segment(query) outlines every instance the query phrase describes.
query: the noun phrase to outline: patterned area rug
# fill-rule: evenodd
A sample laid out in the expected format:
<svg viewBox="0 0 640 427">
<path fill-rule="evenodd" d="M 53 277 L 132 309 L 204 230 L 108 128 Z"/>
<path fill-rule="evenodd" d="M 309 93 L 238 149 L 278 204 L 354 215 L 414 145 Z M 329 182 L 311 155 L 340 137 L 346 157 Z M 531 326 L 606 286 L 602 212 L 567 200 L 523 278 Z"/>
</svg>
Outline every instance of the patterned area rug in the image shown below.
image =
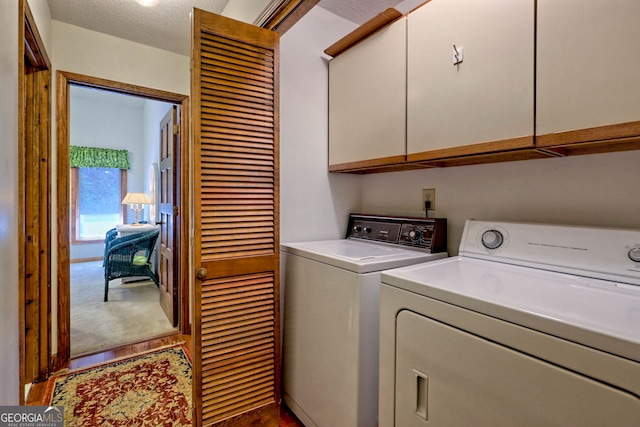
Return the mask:
<svg viewBox="0 0 640 427">
<path fill-rule="evenodd" d="M 63 374 L 50 380 L 48 392 L 44 396 L 43 405 L 64 406 L 65 426 L 168 426 L 166 427 L 192 426 L 191 366 L 183 346 L 177 345 L 92 367 Z"/>
</svg>

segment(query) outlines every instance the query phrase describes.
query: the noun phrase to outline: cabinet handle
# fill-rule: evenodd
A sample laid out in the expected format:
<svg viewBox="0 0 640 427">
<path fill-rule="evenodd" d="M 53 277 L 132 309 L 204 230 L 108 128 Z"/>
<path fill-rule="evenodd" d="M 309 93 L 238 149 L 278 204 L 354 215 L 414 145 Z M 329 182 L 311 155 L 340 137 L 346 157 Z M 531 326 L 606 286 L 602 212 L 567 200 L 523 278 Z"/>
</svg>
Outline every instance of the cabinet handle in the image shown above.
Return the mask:
<svg viewBox="0 0 640 427">
<path fill-rule="evenodd" d="M 419 372 L 413 369 L 413 373 L 415 377 L 415 393 L 416 391 L 415 400 L 415 414 L 426 421 L 428 421 L 428 378 L 426 375 Z"/>
</svg>

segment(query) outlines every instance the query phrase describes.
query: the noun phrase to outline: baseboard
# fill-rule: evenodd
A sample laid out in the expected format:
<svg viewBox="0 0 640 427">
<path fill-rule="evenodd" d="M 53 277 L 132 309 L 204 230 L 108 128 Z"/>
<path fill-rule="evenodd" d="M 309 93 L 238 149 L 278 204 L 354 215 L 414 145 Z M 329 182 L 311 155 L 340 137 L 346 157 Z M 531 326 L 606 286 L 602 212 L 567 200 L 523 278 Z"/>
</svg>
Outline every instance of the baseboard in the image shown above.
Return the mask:
<svg viewBox="0 0 640 427">
<path fill-rule="evenodd" d="M 79 263 L 95 261 L 99 261 L 103 260 L 103 257 L 101 256 L 99 257 L 85 258 L 81 258 L 73 259 L 68 262 L 72 263 Z"/>
</svg>

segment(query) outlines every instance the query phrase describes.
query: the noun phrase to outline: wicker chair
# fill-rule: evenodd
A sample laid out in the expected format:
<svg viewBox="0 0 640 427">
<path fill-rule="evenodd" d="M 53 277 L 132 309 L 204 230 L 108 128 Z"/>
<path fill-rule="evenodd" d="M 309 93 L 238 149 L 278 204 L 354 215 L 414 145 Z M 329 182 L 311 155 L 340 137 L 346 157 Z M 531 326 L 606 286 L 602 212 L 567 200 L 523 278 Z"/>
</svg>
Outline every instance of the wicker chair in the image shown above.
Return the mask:
<svg viewBox="0 0 640 427">
<path fill-rule="evenodd" d="M 104 302 L 108 301 L 109 280 L 125 277 L 144 276 L 150 277 L 157 286 L 159 286 L 158 278 L 151 269 L 151 265 L 150 258 L 159 235 L 159 230 L 137 233 L 121 237 L 114 238 L 106 244 L 104 261 L 105 275 L 105 285 Z"/>
<path fill-rule="evenodd" d="M 105 265 L 107 257 L 106 255 L 110 245 L 111 241 L 115 239 L 117 237 L 118 231 L 117 233 L 117 228 L 113 228 L 109 230 L 108 230 L 105 235 L 105 248 L 103 260 L 103 268 Z M 149 223 L 145 220 L 141 221 L 138 222 L 141 224 L 145 224 Z"/>
<path fill-rule="evenodd" d="M 109 248 L 110 244 L 117 236 L 117 230 L 116 228 L 112 228 L 106 232 L 105 239 L 105 247 L 103 261 L 103 268 L 106 264 L 107 256 L 107 252 Z"/>
</svg>

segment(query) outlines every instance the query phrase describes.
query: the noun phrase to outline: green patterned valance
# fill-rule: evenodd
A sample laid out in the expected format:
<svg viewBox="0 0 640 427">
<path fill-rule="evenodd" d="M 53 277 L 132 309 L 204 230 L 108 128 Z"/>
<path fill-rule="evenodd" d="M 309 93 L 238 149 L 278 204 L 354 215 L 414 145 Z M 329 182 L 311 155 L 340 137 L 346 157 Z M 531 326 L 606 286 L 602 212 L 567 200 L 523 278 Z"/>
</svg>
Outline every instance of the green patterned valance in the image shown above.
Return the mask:
<svg viewBox="0 0 640 427">
<path fill-rule="evenodd" d="M 120 150 L 100 148 L 90 147 L 70 146 L 70 167 L 86 167 L 107 168 L 130 169 L 128 150 Z"/>
</svg>

